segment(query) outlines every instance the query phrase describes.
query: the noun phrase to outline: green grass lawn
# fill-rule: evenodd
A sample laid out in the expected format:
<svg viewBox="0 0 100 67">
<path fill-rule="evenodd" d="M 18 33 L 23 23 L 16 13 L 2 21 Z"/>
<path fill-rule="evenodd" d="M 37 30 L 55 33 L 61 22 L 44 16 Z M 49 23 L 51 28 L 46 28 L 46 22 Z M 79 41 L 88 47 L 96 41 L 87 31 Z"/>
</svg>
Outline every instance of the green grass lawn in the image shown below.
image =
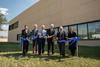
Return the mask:
<svg viewBox="0 0 100 67">
<path fill-rule="evenodd" d="M 28 56 L 22 57 L 20 56 L 22 52 L 22 50 L 23 49 L 19 48 L 19 44 L 17 43 L 0 43 L 0 67 L 100 67 L 100 46 L 94 46 L 96 47 L 92 46 L 91 47 L 87 46 L 79 46 L 79 57 L 71 57 L 70 53 L 67 48 L 67 45 L 66 48 L 66 56 L 70 56 L 68 57 L 63 58 L 59 56 L 59 52 L 58 47 L 59 46 L 55 45 L 55 54 L 53 55 L 47 56 L 47 49 L 46 47 L 48 46 L 45 46 L 45 54 L 42 56 L 38 56 L 36 53 L 33 57 L 32 54 L 32 45 L 30 45 L 28 54 L 26 55 Z"/>
</svg>

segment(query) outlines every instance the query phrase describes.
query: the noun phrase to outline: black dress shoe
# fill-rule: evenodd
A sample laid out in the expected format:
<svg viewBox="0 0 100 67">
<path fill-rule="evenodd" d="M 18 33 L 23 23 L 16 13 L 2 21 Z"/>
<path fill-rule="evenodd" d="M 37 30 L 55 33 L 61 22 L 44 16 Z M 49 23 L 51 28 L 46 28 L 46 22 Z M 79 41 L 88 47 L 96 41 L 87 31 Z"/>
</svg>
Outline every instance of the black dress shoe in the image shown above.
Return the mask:
<svg viewBox="0 0 100 67">
<path fill-rule="evenodd" d="M 54 52 L 51 54 L 54 55 Z"/>
<path fill-rule="evenodd" d="M 65 57 L 65 55 L 62 55 L 62 57 Z"/>
</svg>

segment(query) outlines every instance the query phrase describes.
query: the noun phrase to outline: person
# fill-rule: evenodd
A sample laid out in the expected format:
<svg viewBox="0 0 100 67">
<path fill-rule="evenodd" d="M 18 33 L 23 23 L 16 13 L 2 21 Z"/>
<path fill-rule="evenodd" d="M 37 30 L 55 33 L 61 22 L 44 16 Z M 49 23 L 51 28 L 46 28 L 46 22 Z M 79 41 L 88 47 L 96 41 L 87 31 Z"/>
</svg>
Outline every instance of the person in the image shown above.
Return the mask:
<svg viewBox="0 0 100 67">
<path fill-rule="evenodd" d="M 72 56 L 76 55 L 75 54 L 76 48 L 76 40 L 72 45 L 71 42 L 72 44 L 72 40 L 69 44 L 69 49 L 70 51 Z M 73 29 L 74 28 L 70 28 L 69 32 L 68 33 L 68 39 L 70 40 L 74 38 L 75 36 L 76 38 L 76 34 Z"/>
<path fill-rule="evenodd" d="M 38 31 L 38 54 L 41 55 L 41 51 L 44 56 L 44 52 L 45 42 L 46 34 L 45 25 L 41 25 L 41 29 L 39 30 Z"/>
<path fill-rule="evenodd" d="M 51 28 L 47 30 L 47 37 L 48 49 L 48 56 L 50 52 L 50 50 L 51 46 L 52 48 L 52 54 L 54 54 L 54 37 L 55 35 L 54 24 L 51 24 L 50 27 Z"/>
<path fill-rule="evenodd" d="M 37 54 L 37 49 L 38 45 L 37 42 L 37 38 L 33 40 L 32 39 L 33 51 L 33 56 L 34 54 L 34 47 Z M 32 31 L 32 37 L 33 37 L 37 36 L 38 32 L 37 26 L 38 28 L 37 24 L 34 24 L 34 27 Z"/>
<path fill-rule="evenodd" d="M 59 46 L 60 55 L 63 57 L 65 57 L 65 43 L 67 42 L 59 42 L 59 40 L 65 40 L 66 41 L 67 40 L 66 37 L 65 31 L 63 31 L 63 27 L 61 25 L 59 28 L 59 32 L 57 34 L 57 42 Z"/>
<path fill-rule="evenodd" d="M 23 30 L 22 31 L 21 36 L 23 37 L 21 38 L 29 39 L 30 35 L 30 32 L 27 25 L 25 25 Z M 21 56 L 25 56 L 28 51 L 29 43 L 29 41 L 28 40 L 24 40 L 23 43 L 23 55 Z"/>
</svg>

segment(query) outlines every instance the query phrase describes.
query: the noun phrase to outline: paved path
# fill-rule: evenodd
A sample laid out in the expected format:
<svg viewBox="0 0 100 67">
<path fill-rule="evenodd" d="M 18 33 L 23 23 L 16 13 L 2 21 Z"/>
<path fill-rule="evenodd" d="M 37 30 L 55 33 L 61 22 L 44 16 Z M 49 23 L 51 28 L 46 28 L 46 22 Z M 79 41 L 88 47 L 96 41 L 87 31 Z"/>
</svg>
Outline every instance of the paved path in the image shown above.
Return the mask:
<svg viewBox="0 0 100 67">
<path fill-rule="evenodd" d="M 8 39 L 6 38 L 0 38 L 0 42 L 8 42 Z"/>
</svg>

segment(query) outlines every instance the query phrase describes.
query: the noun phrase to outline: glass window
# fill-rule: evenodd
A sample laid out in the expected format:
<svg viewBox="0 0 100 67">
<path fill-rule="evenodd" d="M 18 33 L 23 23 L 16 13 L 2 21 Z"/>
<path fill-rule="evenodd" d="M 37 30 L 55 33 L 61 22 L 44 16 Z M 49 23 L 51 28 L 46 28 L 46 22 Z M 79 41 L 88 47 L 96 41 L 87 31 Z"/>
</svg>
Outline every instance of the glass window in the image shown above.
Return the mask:
<svg viewBox="0 0 100 67">
<path fill-rule="evenodd" d="M 87 34 L 87 24 L 79 24 L 78 27 L 78 35 L 80 38 L 81 39 L 88 39 Z"/>
<path fill-rule="evenodd" d="M 9 30 L 13 29 L 12 28 L 10 24 L 9 26 Z"/>
<path fill-rule="evenodd" d="M 9 25 L 9 30 L 11 30 L 17 28 L 18 28 L 18 26 L 19 22 L 17 21 L 18 22 L 13 23 L 15 24 Z"/>
<path fill-rule="evenodd" d="M 91 23 L 88 23 L 88 31 L 89 39 L 100 39 L 100 22 L 95 22 Z"/>
<path fill-rule="evenodd" d="M 21 34 L 17 34 L 17 41 L 20 41 L 21 37 Z"/>
<path fill-rule="evenodd" d="M 68 37 L 68 26 L 64 26 L 63 29 L 65 32 Z"/>
<path fill-rule="evenodd" d="M 57 36 L 58 28 L 54 28 L 55 32 L 55 36 L 56 34 Z"/>
<path fill-rule="evenodd" d="M 73 25 L 68 27 L 70 28 L 68 29 L 73 28 L 75 33 L 77 34 L 77 25 Z"/>
<path fill-rule="evenodd" d="M 14 22 L 14 28 L 17 28 L 18 26 L 18 20 L 15 24 Z"/>
</svg>

